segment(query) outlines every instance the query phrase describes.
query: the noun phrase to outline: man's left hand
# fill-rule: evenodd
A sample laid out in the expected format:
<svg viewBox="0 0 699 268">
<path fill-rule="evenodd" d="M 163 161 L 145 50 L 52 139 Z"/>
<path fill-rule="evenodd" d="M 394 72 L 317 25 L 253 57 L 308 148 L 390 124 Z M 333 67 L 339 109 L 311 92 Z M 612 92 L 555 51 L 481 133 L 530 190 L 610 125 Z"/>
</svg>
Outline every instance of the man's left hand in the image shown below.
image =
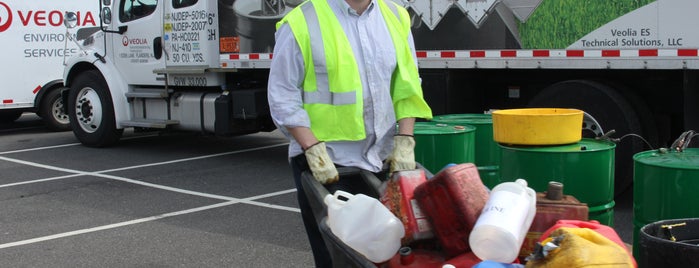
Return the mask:
<svg viewBox="0 0 699 268">
<path fill-rule="evenodd" d="M 392 154 L 389 158 L 390 166 L 390 172 L 392 173 L 396 171 L 411 170 L 416 168 L 415 158 L 414 153 L 415 141 L 413 136 L 409 135 L 404 135 L 400 134 L 395 136 L 394 137 L 394 148 Z"/>
</svg>

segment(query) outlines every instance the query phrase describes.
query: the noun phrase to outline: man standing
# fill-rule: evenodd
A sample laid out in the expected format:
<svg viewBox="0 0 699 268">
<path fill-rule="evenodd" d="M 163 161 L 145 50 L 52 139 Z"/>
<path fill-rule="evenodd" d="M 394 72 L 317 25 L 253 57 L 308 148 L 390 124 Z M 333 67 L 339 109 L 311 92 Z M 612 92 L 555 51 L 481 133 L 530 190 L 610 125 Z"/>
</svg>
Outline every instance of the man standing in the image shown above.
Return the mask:
<svg viewBox="0 0 699 268">
<path fill-rule="evenodd" d="M 310 0 L 294 8 L 277 25 L 276 39 L 268 86 L 268 97 L 272 116 L 275 123 L 290 140 L 289 155 L 298 195 L 298 201 L 317 267 L 331 267 L 331 261 L 301 184 L 301 172 L 310 170 L 316 180 L 323 184 L 330 184 L 339 181 L 336 165 L 356 167 L 374 172 L 380 172 L 386 160 L 390 163 L 391 171 L 415 169 L 413 129 L 416 118 L 431 119 L 432 114 L 422 95 L 408 13 L 404 8 L 388 0 Z M 353 184 L 344 180 L 343 184 Z"/>
</svg>

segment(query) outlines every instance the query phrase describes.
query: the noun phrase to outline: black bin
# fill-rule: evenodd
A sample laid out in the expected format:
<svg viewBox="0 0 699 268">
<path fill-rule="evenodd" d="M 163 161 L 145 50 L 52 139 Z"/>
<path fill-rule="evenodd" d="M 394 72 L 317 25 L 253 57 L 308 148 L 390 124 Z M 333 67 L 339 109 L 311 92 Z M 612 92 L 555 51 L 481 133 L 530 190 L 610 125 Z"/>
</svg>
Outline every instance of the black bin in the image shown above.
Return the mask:
<svg viewBox="0 0 699 268">
<path fill-rule="evenodd" d="M 379 199 L 379 189 L 382 181 L 369 171 L 348 167 L 339 167 L 338 172 L 340 176 L 340 180 L 361 180 L 363 183 L 353 189 L 346 188 L 340 183 L 323 185 L 316 181 L 312 174 L 308 171 L 303 173 L 301 178 L 303 187 L 320 229 L 320 232 L 329 251 L 334 267 L 359 267 L 374 268 L 378 267 L 361 254 L 350 247 L 333 234 L 330 228 L 327 224 L 327 208 L 324 202 L 324 197 L 332 192 L 336 190 L 342 190 L 354 194 L 363 194 Z"/>
<path fill-rule="evenodd" d="M 338 268 L 357 267 L 375 268 L 378 266 L 370 261 L 360 253 L 350 247 L 333 234 L 330 228 L 327 224 L 327 208 L 324 202 L 325 196 L 338 190 L 342 190 L 352 194 L 364 194 L 371 197 L 379 199 L 382 186 L 387 177 L 387 167 L 382 171 L 376 174 L 369 171 L 351 167 L 338 167 L 340 182 L 327 185 L 323 185 L 316 181 L 310 172 L 303 172 L 301 180 L 302 186 L 305 192 L 316 219 L 322 236 L 331 256 L 333 262 L 333 266 Z M 348 188 L 342 184 L 342 180 L 358 180 L 362 183 L 354 183 L 355 187 Z M 425 175 L 429 178 L 434 175 L 426 170 L 420 163 L 416 163 L 418 168 L 425 171 Z"/>
<path fill-rule="evenodd" d="M 639 268 L 650 267 L 699 267 L 699 218 L 690 218 L 686 219 L 677 219 L 663 220 L 648 224 L 642 227 L 639 233 L 638 252 L 636 259 Z"/>
</svg>

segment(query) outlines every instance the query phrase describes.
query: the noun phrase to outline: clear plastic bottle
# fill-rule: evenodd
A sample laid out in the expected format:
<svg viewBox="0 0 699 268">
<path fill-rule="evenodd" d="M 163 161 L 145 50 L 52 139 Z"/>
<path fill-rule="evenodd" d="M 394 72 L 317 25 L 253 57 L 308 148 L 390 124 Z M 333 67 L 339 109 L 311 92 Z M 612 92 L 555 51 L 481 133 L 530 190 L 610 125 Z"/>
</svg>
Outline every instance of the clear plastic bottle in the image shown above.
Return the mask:
<svg viewBox="0 0 699 268">
<path fill-rule="evenodd" d="M 518 179 L 514 182 L 508 182 L 502 183 L 493 188 L 487 201 L 469 237 L 469 245 L 476 256 L 483 260 L 488 260 L 505 263 L 512 263 L 517 257 L 524 239 L 536 212 L 536 192 L 527 186 L 526 180 Z"/>
</svg>

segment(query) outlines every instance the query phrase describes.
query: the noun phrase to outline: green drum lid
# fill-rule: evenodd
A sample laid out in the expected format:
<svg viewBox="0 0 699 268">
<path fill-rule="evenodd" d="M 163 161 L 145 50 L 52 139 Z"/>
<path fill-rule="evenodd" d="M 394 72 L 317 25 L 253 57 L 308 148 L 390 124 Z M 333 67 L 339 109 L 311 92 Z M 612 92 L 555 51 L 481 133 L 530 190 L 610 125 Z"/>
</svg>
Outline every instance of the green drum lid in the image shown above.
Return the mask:
<svg viewBox="0 0 699 268">
<path fill-rule="evenodd" d="M 492 114 L 450 114 L 448 115 L 441 115 L 433 117 L 432 121 L 444 123 L 455 124 L 472 124 L 476 125 L 483 124 L 492 124 Z"/>
<path fill-rule="evenodd" d="M 471 125 L 476 127 L 476 152 L 477 164 L 484 165 L 491 165 L 499 163 L 499 148 L 493 138 L 492 114 L 451 114 L 449 115 L 440 115 L 433 118 L 432 122 L 461 125 Z"/>
<path fill-rule="evenodd" d="M 475 157 L 474 148 L 476 128 L 469 125 L 455 125 L 442 123 L 428 122 L 416 122 L 414 130 L 415 140 L 415 158 L 416 162 L 421 163 L 425 168 L 433 173 L 436 173 L 449 163 L 473 163 Z"/>
<path fill-rule="evenodd" d="M 427 122 L 416 122 L 414 128 L 414 135 L 434 135 L 455 134 L 459 134 L 476 131 L 476 127 L 468 125 L 459 125 L 439 123 Z"/>
<path fill-rule="evenodd" d="M 639 163 L 650 166 L 690 170 L 699 170 L 699 149 L 693 148 L 689 148 L 681 152 L 674 151 L 662 153 L 656 150 L 641 152 L 634 155 L 633 159 Z"/>
<path fill-rule="evenodd" d="M 502 146 L 509 149 L 513 149 L 521 151 L 532 152 L 557 153 L 578 153 L 587 151 L 590 152 L 603 151 L 615 148 L 617 146 L 613 142 L 605 141 L 583 138 L 580 142 L 572 144 L 551 146 L 518 146 L 514 147 L 501 145 Z"/>
</svg>

